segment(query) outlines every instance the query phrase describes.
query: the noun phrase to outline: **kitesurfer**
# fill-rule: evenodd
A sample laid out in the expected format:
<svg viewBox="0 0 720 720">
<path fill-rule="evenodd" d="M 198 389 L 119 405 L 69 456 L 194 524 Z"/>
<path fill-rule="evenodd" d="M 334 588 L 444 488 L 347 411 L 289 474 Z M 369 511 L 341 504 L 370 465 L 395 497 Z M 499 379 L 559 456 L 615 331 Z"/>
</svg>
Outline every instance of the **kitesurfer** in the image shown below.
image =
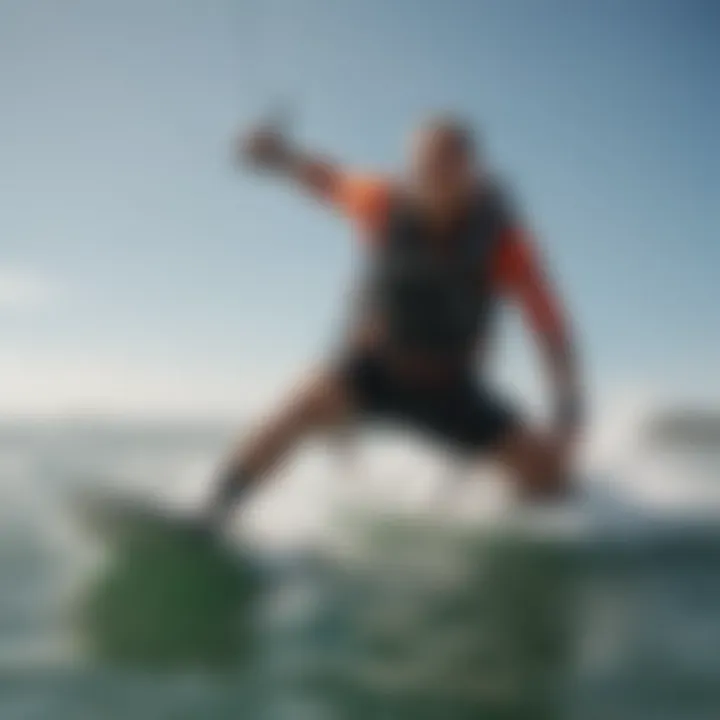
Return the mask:
<svg viewBox="0 0 720 720">
<path fill-rule="evenodd" d="M 569 323 L 541 261 L 531 235 L 500 183 L 486 165 L 481 149 L 469 128 L 454 118 L 430 118 L 412 133 L 407 171 L 397 178 L 357 174 L 324 158 L 302 151 L 273 127 L 259 127 L 243 135 L 238 146 L 239 157 L 256 168 L 271 171 L 340 211 L 354 223 L 368 256 L 369 267 L 357 320 L 340 356 L 333 356 L 284 401 L 273 415 L 235 449 L 217 482 L 208 512 L 220 523 L 234 506 L 306 437 L 317 431 L 341 427 L 345 422 L 375 419 L 395 420 L 446 443 L 466 456 L 495 459 L 508 469 L 521 495 L 532 499 L 562 496 L 570 487 L 572 452 L 584 421 L 582 389 Z M 519 303 L 545 357 L 554 399 L 554 422 L 545 430 L 535 429 L 494 390 L 483 367 L 497 305 L 506 299 Z"/>
</svg>

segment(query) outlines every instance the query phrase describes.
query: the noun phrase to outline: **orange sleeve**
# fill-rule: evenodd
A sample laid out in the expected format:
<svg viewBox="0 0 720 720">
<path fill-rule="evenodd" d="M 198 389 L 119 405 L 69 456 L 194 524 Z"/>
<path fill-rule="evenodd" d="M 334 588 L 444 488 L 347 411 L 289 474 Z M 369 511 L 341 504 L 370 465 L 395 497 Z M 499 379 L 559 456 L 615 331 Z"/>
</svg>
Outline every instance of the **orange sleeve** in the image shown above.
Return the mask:
<svg viewBox="0 0 720 720">
<path fill-rule="evenodd" d="M 333 200 L 335 205 L 350 219 L 356 224 L 366 238 L 371 241 L 376 241 L 386 221 L 390 202 L 391 186 L 389 181 L 381 177 L 347 173 L 339 177 L 336 183 Z"/>
<path fill-rule="evenodd" d="M 511 228 L 506 231 L 501 239 L 493 267 L 495 280 L 501 291 L 514 297 L 520 302 L 525 316 L 535 332 L 544 336 L 560 338 L 565 336 L 565 317 L 558 299 L 542 267 L 536 250 L 532 241 L 524 231 L 518 228 Z"/>
</svg>

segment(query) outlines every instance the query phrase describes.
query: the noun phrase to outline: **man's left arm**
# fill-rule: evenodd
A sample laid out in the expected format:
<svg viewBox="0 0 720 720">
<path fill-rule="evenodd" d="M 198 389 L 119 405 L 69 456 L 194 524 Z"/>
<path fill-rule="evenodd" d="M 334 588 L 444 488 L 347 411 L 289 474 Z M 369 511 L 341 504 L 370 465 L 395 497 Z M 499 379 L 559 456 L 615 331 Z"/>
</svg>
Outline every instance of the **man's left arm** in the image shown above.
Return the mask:
<svg viewBox="0 0 720 720">
<path fill-rule="evenodd" d="M 577 435 L 583 422 L 583 395 L 576 349 L 567 315 L 540 259 L 539 254 L 528 232 L 519 227 L 511 227 L 504 232 L 499 245 L 495 267 L 497 280 L 503 291 L 518 300 L 527 321 L 539 343 L 542 354 L 545 359 L 554 394 L 554 411 L 557 431 L 562 439 L 570 440 Z"/>
</svg>

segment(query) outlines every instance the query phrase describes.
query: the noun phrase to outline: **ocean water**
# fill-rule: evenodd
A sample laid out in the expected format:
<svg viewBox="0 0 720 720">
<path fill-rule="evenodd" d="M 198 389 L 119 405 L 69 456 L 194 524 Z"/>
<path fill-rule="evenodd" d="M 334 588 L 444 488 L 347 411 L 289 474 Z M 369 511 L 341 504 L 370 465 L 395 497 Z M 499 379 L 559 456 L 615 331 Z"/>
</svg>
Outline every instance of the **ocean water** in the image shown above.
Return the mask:
<svg viewBox="0 0 720 720">
<path fill-rule="evenodd" d="M 453 523 L 425 516 L 347 511 L 315 521 L 333 528 L 312 536 L 285 534 L 283 543 L 268 543 L 261 532 L 219 548 L 184 535 L 138 525 L 108 545 L 106 528 L 93 535 L 77 516 L 75 500 L 99 487 L 116 487 L 190 507 L 202 489 L 202 479 L 225 448 L 231 434 L 223 427 L 91 423 L 28 422 L 0 428 L 0 718 L 132 718 L 405 719 L 524 718 L 716 720 L 720 715 L 720 533 L 711 513 L 677 518 L 632 504 L 590 495 L 577 522 L 547 530 L 528 523 Z M 280 511 L 266 510 L 266 522 L 290 528 L 310 525 L 307 512 L 293 499 Z M 323 492 L 310 482 L 304 496 L 312 505 Z"/>
</svg>

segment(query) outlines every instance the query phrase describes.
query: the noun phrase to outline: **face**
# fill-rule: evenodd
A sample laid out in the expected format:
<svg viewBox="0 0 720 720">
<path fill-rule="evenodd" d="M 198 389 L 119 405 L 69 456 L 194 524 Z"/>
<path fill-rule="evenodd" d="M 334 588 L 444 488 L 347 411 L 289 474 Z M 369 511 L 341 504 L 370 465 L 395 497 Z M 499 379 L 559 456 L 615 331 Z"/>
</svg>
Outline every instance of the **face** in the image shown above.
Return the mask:
<svg viewBox="0 0 720 720">
<path fill-rule="evenodd" d="M 415 189 L 422 201 L 428 205 L 430 209 L 441 212 L 450 211 L 463 202 L 474 182 L 473 162 L 469 154 L 459 147 L 455 137 L 446 129 L 420 129 L 413 137 L 410 152 L 410 172 Z"/>
</svg>

